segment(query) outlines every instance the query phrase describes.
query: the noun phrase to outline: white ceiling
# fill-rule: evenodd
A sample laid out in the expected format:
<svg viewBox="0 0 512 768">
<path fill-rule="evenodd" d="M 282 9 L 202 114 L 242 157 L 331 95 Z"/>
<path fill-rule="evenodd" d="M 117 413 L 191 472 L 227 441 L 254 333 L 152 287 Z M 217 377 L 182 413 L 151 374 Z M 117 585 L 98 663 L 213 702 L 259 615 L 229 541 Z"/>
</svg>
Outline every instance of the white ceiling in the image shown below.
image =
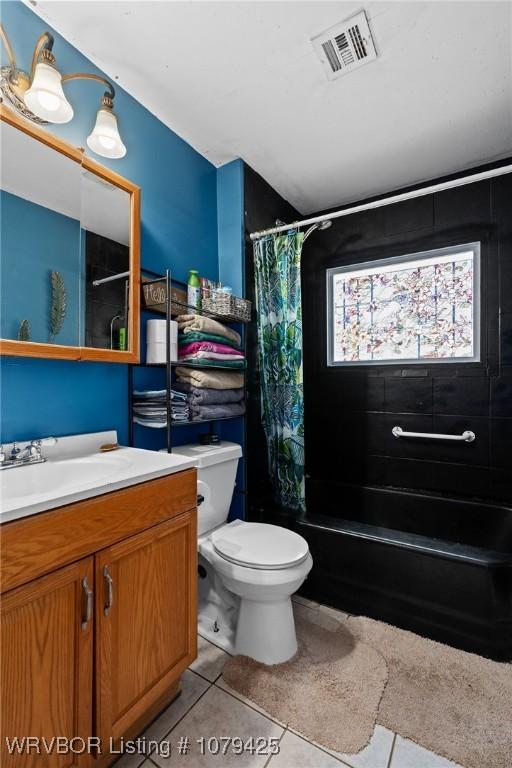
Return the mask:
<svg viewBox="0 0 512 768">
<path fill-rule="evenodd" d="M 304 214 L 363 198 L 512 154 L 512 2 L 369 2 L 364 3 L 379 54 L 377 60 L 329 83 L 309 39 L 361 9 L 361 2 L 266 1 L 210 2 L 190 0 L 183 2 L 98 2 L 38 0 L 36 11 L 147 108 L 217 166 L 240 156 Z"/>
</svg>

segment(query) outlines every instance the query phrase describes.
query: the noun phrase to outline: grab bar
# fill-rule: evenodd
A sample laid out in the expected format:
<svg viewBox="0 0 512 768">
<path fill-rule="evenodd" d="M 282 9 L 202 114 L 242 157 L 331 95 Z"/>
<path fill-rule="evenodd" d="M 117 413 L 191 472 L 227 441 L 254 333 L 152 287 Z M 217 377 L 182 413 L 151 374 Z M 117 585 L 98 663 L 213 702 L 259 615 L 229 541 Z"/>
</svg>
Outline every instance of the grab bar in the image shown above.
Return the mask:
<svg viewBox="0 0 512 768">
<path fill-rule="evenodd" d="M 397 438 L 403 437 L 408 438 L 419 438 L 439 440 L 473 442 L 476 438 L 475 433 L 466 429 L 461 435 L 455 435 L 431 433 L 409 432 L 403 431 L 401 427 L 395 426 L 392 430 L 393 436 Z"/>
</svg>

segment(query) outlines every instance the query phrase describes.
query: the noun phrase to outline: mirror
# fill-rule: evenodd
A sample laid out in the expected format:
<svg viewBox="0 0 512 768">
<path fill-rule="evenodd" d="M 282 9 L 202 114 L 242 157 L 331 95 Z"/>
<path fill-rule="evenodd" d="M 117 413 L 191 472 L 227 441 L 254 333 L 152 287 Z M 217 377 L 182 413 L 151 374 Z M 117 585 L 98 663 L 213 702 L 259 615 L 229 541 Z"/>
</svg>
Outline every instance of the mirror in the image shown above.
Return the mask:
<svg viewBox="0 0 512 768">
<path fill-rule="evenodd" d="M 81 272 L 80 235 L 80 165 L 2 121 L 0 139 L 2 152 L 0 182 L 1 229 L 0 240 L 1 255 L 0 274 L 0 337 L 5 339 L 80 346 L 80 294 Z"/>
<path fill-rule="evenodd" d="M 126 191 L 82 168 L 81 175 L 81 227 L 82 237 L 81 246 L 85 280 L 84 300 L 85 304 L 84 321 L 84 346 L 125 351 L 128 347 L 128 309 L 130 254 L 130 196 Z"/>
<path fill-rule="evenodd" d="M 138 362 L 139 289 L 139 187 L 83 156 L 82 152 L 22 120 L 2 106 L 0 128 L 1 159 L 0 180 L 1 231 L 0 236 L 0 344 L 2 354 Z"/>
</svg>

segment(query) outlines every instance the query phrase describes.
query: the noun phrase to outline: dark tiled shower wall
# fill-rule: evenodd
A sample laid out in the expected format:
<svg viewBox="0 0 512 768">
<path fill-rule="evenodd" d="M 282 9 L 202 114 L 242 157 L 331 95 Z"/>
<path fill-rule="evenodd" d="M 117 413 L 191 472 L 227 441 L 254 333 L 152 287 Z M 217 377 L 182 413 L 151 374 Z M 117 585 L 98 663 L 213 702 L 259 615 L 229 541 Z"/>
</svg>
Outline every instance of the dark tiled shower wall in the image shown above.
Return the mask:
<svg viewBox="0 0 512 768">
<path fill-rule="evenodd" d="M 129 269 L 129 247 L 92 232 L 85 232 L 86 289 L 85 336 L 85 346 L 109 349 L 111 344 L 110 333 L 110 325 L 113 317 L 120 314 L 124 314 L 125 296 L 125 279 L 102 284 L 94 287 L 93 281 L 124 272 Z"/>
<path fill-rule="evenodd" d="M 303 301 L 307 502 L 309 511 L 353 519 L 351 509 L 363 502 L 362 488 L 370 486 L 412 490 L 428 497 L 445 496 L 454 499 L 481 498 L 512 503 L 512 179 L 510 175 L 340 219 L 329 230 L 312 234 L 303 249 Z M 474 241 L 482 243 L 482 363 L 458 365 L 443 363 L 427 365 L 327 368 L 326 363 L 326 315 L 325 268 Z M 253 324 L 249 330 L 248 474 L 249 518 L 273 516 L 264 434 L 261 426 L 258 376 L 256 368 L 256 330 Z M 246 233 L 269 226 L 277 217 L 289 222 L 301 216 L 258 175 L 245 166 Z M 405 430 L 458 433 L 470 428 L 478 437 L 473 444 L 434 443 L 393 439 L 390 429 L 397 424 Z M 246 278 L 250 298 L 254 299 L 252 244 L 246 238 Z M 384 495 L 382 503 L 393 504 L 394 493 Z"/>
<path fill-rule="evenodd" d="M 350 519 L 350 506 L 356 487 L 383 486 L 457 498 L 478 498 L 512 502 L 512 176 L 506 176 L 340 219 L 328 230 L 313 235 L 303 250 L 303 307 L 305 382 L 305 418 L 308 509 Z M 448 363 L 330 368 L 326 367 L 326 267 L 356 263 L 473 241 L 481 241 L 482 363 L 459 364 Z M 396 424 L 408 431 L 454 433 L 471 430 L 477 435 L 474 443 L 446 443 L 395 439 L 390 432 Z"/>
</svg>

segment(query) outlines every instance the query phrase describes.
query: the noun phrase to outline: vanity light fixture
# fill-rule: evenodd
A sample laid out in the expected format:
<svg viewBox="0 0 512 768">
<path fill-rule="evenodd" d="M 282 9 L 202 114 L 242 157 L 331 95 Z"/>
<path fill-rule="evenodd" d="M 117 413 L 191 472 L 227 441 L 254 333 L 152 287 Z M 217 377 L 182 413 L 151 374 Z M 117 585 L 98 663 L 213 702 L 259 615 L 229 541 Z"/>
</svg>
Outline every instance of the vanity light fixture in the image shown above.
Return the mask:
<svg viewBox="0 0 512 768">
<path fill-rule="evenodd" d="M 75 113 L 64 92 L 62 84 L 73 79 L 85 79 L 94 80 L 107 86 L 108 90 L 104 93 L 93 130 L 87 138 L 87 144 L 92 151 L 99 155 L 113 159 L 122 158 L 127 152 L 119 133 L 116 114 L 113 110 L 115 91 L 113 85 L 106 79 L 98 75 L 86 73 L 74 73 L 62 76 L 56 67 L 53 51 L 54 37 L 48 32 L 44 32 L 38 39 L 34 48 L 30 74 L 17 67 L 13 49 L 4 27 L 0 23 L 0 38 L 6 48 L 9 64 L 1 68 L 0 90 L 14 108 L 24 117 L 38 124 L 58 123 L 68 123 Z"/>
</svg>

